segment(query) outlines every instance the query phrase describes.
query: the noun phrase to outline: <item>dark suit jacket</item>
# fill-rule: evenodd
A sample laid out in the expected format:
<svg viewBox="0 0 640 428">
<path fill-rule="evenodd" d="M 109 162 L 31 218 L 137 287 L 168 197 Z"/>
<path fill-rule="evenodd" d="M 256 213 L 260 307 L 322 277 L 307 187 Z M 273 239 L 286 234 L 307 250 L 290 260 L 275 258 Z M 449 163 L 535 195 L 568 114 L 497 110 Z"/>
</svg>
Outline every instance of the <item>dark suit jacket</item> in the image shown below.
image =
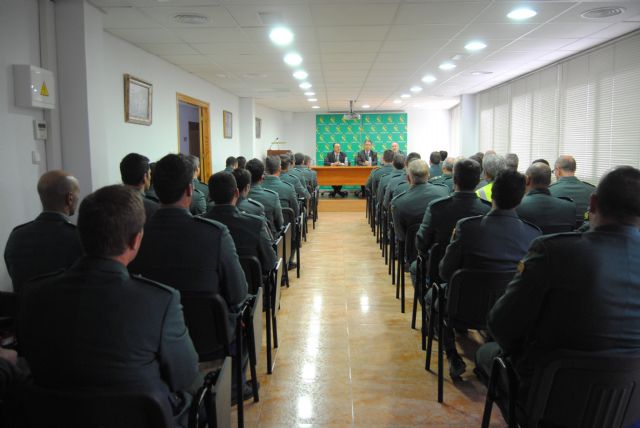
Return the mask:
<svg viewBox="0 0 640 428">
<path fill-rule="evenodd" d="M 234 242 L 226 226 L 212 220 L 192 216 L 187 210 L 178 208 L 161 208 L 145 226 L 144 235 L 138 255 L 128 268 L 131 272 L 173 287 L 180 291 L 200 291 L 220 294 L 228 304 L 231 312 L 235 312 L 238 306 L 243 303 L 247 296 L 247 286 L 245 277 L 239 262 Z"/>
<path fill-rule="evenodd" d="M 518 263 L 526 253 L 531 242 L 541 234 L 540 230 L 535 226 L 519 219 L 514 210 L 500 210 L 496 209 L 483 216 L 465 218 L 457 222 L 454 234 L 439 265 L 439 274 L 441 278 L 448 281 L 455 271 L 463 268 L 506 271 L 515 270 Z"/>
<path fill-rule="evenodd" d="M 482 203 L 474 192 L 456 192 L 450 196 L 436 200 L 430 203 L 425 212 L 420 226 L 416 236 L 416 248 L 423 254 L 427 254 L 432 245 L 436 243 L 447 245 L 451 238 L 452 234 L 457 222 L 463 218 L 487 214 L 491 210 L 486 204 Z"/>
<path fill-rule="evenodd" d="M 357 152 L 356 159 L 356 164 L 360 166 L 366 165 L 368 161 L 368 157 L 366 154 L 365 150 L 364 150 Z M 370 154 L 371 159 L 372 163 L 371 166 L 375 166 L 378 164 L 377 153 L 371 149 Z"/>
<path fill-rule="evenodd" d="M 25 281 L 32 277 L 70 267 L 82 254 L 83 252 L 76 226 L 69 222 L 68 218 L 60 213 L 47 211 L 42 213 L 33 221 L 14 228 L 9 237 L 5 249 L 4 256 L 8 271 L 13 283 L 14 291 L 19 293 Z"/>
<path fill-rule="evenodd" d="M 125 265 L 110 259 L 83 257 L 66 272 L 40 277 L 27 283 L 21 300 L 18 332 L 21 351 L 29 364 L 36 383 L 52 387 L 84 387 L 164 391 L 169 398 L 171 391 L 183 391 L 192 385 L 198 372 L 198 357 L 185 325 L 178 292 L 172 288 L 144 279 L 130 276 Z"/>
<path fill-rule="evenodd" d="M 536 225 L 544 231 L 545 227 L 555 225 L 567 225 L 572 227 L 567 232 L 574 229 L 576 218 L 576 207 L 575 203 L 566 200 L 551 196 L 550 192 L 545 189 L 533 189 L 525 195 L 516 211 L 520 218 Z"/>
<path fill-rule="evenodd" d="M 326 156 L 324 160 L 324 165 L 330 167 L 331 163 L 338 162 L 344 163 L 348 160 L 345 153 L 340 151 L 339 156 L 336 156 L 335 152 L 331 151 Z"/>
<path fill-rule="evenodd" d="M 640 230 L 630 226 L 603 226 L 585 233 L 568 233 L 545 236 L 535 240 L 525 257 L 518 273 L 508 286 L 506 292 L 495 304 L 488 317 L 488 325 L 492 335 L 503 349 L 511 355 L 521 376 L 529 377 L 535 361 L 548 352 L 559 349 L 590 351 L 608 350 L 637 351 L 640 347 L 640 252 Z"/>
<path fill-rule="evenodd" d="M 249 214 L 243 214 L 234 205 L 214 205 L 203 217 L 217 221 L 225 225 L 229 230 L 234 241 L 238 255 L 245 255 L 257 257 L 261 264 L 264 273 L 269 272 L 275 265 L 277 257 L 272 245 L 270 234 L 266 220 L 260 218 Z"/>
<path fill-rule="evenodd" d="M 143 198 L 143 203 L 145 211 L 146 218 L 147 222 L 155 213 L 159 208 L 159 203 L 150 198 L 146 196 L 144 192 L 141 193 L 141 194 Z"/>
</svg>

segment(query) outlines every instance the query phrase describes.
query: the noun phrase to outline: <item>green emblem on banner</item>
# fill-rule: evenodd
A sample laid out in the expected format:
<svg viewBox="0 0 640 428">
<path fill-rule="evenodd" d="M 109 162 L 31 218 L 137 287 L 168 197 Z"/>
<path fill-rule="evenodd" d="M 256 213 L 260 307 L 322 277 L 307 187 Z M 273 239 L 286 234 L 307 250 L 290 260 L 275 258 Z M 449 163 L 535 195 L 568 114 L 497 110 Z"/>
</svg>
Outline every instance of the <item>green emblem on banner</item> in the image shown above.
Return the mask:
<svg viewBox="0 0 640 428">
<path fill-rule="evenodd" d="M 332 142 L 335 142 L 335 137 L 336 136 L 332 135 L 331 134 L 330 139 Z"/>
<path fill-rule="evenodd" d="M 381 128 L 383 132 L 387 132 L 387 127 L 383 125 Z"/>
<path fill-rule="evenodd" d="M 329 120 L 330 120 L 331 123 L 335 123 L 335 118 L 336 120 L 335 116 L 330 116 Z"/>
<path fill-rule="evenodd" d="M 393 123 L 393 116 L 389 115 L 388 117 L 387 115 L 387 122 L 392 123 Z"/>
<path fill-rule="evenodd" d="M 404 135 L 399 135 L 399 137 L 398 137 L 400 141 L 404 141 L 405 139 Z"/>
<path fill-rule="evenodd" d="M 393 128 L 395 132 L 399 132 L 399 129 L 397 125 L 393 125 L 395 126 Z"/>
<path fill-rule="evenodd" d="M 405 121 L 405 120 L 403 115 L 399 115 L 399 117 L 398 118 L 400 123 L 404 123 Z"/>
<path fill-rule="evenodd" d="M 380 115 L 376 115 L 375 117 L 375 121 L 378 122 L 382 122 L 382 117 Z"/>
<path fill-rule="evenodd" d="M 341 138 L 343 142 L 346 141 L 346 136 L 347 135 L 343 134 L 342 133 Z"/>
<path fill-rule="evenodd" d="M 364 121 L 367 123 L 370 123 L 370 116 L 368 115 L 364 117 Z"/>
<path fill-rule="evenodd" d="M 347 144 L 347 151 L 351 152 L 352 150 L 353 152 L 352 145 L 352 144 Z"/>
<path fill-rule="evenodd" d="M 324 119 L 325 120 L 323 116 L 318 116 L 319 121 L 320 123 L 324 123 Z"/>
</svg>

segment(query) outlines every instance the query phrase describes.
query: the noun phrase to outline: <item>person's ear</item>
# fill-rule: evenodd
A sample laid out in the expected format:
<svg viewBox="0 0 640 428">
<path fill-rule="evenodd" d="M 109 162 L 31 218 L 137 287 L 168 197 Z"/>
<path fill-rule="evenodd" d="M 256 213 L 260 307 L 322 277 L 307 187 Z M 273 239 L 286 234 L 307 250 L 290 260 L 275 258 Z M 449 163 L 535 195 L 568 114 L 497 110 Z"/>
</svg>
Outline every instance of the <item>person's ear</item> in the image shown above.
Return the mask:
<svg viewBox="0 0 640 428">
<path fill-rule="evenodd" d="M 186 189 L 186 196 L 191 197 L 194 191 L 193 183 L 189 183 L 189 184 Z"/>
<path fill-rule="evenodd" d="M 137 252 L 139 249 L 142 241 L 143 235 L 143 230 L 142 228 L 139 232 L 134 235 L 128 244 L 130 250 Z"/>
<path fill-rule="evenodd" d="M 234 192 L 234 198 L 238 199 L 240 195 L 240 193 L 238 189 L 236 188 Z"/>
<path fill-rule="evenodd" d="M 525 176 L 525 181 L 526 179 L 525 183 L 528 188 L 531 184 L 531 177 L 526 175 Z"/>
<path fill-rule="evenodd" d="M 599 210 L 599 206 L 598 197 L 596 193 L 592 193 L 590 197 L 589 204 L 589 213 L 590 219 L 594 214 L 598 214 Z"/>
</svg>

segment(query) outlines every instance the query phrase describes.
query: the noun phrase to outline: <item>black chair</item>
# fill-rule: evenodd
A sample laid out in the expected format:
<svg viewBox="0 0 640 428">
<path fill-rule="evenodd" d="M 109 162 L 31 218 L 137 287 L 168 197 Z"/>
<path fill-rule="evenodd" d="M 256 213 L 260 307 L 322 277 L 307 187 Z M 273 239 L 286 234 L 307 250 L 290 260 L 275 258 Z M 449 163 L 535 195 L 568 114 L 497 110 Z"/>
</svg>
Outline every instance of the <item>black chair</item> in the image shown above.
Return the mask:
<svg viewBox="0 0 640 428">
<path fill-rule="evenodd" d="M 128 390 L 114 391 L 102 391 L 77 389 L 73 390 L 62 390 L 48 389 L 33 385 L 22 387 L 17 393 L 17 404 L 15 409 L 18 427 L 32 428 L 174 428 L 173 417 L 168 398 L 154 392 L 133 392 Z"/>
<path fill-rule="evenodd" d="M 508 359 L 501 357 L 495 358 L 482 421 L 482 428 L 489 427 L 492 405 L 501 388 L 499 379 L 505 378 L 506 396 L 508 400 L 507 421 L 510 428 L 519 426 L 534 427 L 567 427 L 596 428 L 603 427 L 620 428 L 637 426 L 640 421 L 640 354 L 626 354 L 619 352 L 591 352 L 560 350 L 545 357 L 535 369 L 526 401 L 522 399 L 524 408 L 516 406 L 518 386 L 514 371 Z"/>
<path fill-rule="evenodd" d="M 426 350 L 426 343 L 428 327 L 427 328 L 426 306 L 425 299 L 426 291 L 434 283 L 441 283 L 438 273 L 438 264 L 444 255 L 446 248 L 445 244 L 434 243 L 430 249 L 428 257 L 418 253 L 416 259 L 417 263 L 416 278 L 417 290 L 413 290 L 419 295 L 417 299 L 414 296 L 414 303 L 412 319 L 412 328 L 415 328 L 416 309 L 416 299 L 421 303 L 421 316 L 422 321 L 421 328 L 422 350 Z"/>
<path fill-rule="evenodd" d="M 240 255 L 239 259 L 247 281 L 249 294 L 255 295 L 255 304 L 253 305 L 251 317 L 244 323 L 248 330 L 249 342 L 249 348 L 250 366 L 252 370 L 251 376 L 253 380 L 258 377 L 254 373 L 262 346 L 262 318 L 257 312 L 259 309 L 261 313 L 266 310 L 264 300 L 264 295 L 269 296 L 272 287 L 269 281 L 263 281 L 262 266 L 256 256 Z M 256 389 L 253 396 L 259 397 L 256 383 Z M 270 355 L 268 355 L 267 364 L 270 364 Z M 270 346 L 270 340 L 268 340 L 268 346 Z"/>
<path fill-rule="evenodd" d="M 396 284 L 396 271 L 397 249 L 394 225 L 393 226 L 392 216 L 389 211 L 388 220 L 388 233 L 389 235 L 388 239 L 390 243 L 390 247 L 389 252 L 390 256 L 389 263 L 389 273 L 391 276 L 391 281 L 392 285 Z M 399 298 L 398 291 L 396 289 L 396 298 Z"/>
<path fill-rule="evenodd" d="M 189 428 L 200 428 L 206 426 L 210 428 L 226 428 L 231 426 L 231 391 L 232 365 L 230 357 L 226 357 L 221 367 L 208 373 L 205 377 L 203 386 L 201 386 L 194 396 L 194 401 L 189 412 Z M 200 420 L 201 415 L 200 408 L 206 409 L 207 420 L 206 424 Z"/>
<path fill-rule="evenodd" d="M 288 274 L 289 262 L 291 261 L 292 257 L 296 250 L 296 234 L 297 236 L 296 218 L 294 210 L 290 208 L 283 207 L 282 210 L 284 220 L 285 228 L 283 235 L 285 238 L 285 248 L 286 258 L 284 259 L 286 272 L 285 275 L 285 282 L 288 288 L 289 286 L 289 278 Z"/>
<path fill-rule="evenodd" d="M 570 232 L 574 230 L 574 224 L 553 224 L 551 225 L 540 225 L 539 227 L 541 230 L 543 235 L 547 235 L 551 234 L 560 233 Z"/>
<path fill-rule="evenodd" d="M 17 293 L 11 292 L 0 292 L 0 329 L 6 330 L 10 330 L 12 333 L 15 328 L 15 321 L 17 317 L 18 309 L 18 297 Z"/>
<path fill-rule="evenodd" d="M 507 285 L 515 275 L 516 271 L 490 271 L 471 269 L 461 269 L 454 272 L 446 289 L 440 287 L 438 283 L 434 283 L 432 287 L 432 297 L 425 369 L 430 371 L 431 354 L 434 330 L 433 321 L 436 315 L 435 306 L 436 298 L 438 305 L 437 317 L 438 321 L 438 402 L 443 402 L 443 383 L 444 379 L 443 366 L 443 356 L 444 328 L 445 324 L 452 329 L 465 329 L 486 330 L 486 321 L 488 313 L 498 299 L 504 292 Z M 443 313 L 446 312 L 446 321 Z M 447 299 L 445 304 L 445 291 Z M 446 307 L 446 311 L 441 310 Z"/>
</svg>

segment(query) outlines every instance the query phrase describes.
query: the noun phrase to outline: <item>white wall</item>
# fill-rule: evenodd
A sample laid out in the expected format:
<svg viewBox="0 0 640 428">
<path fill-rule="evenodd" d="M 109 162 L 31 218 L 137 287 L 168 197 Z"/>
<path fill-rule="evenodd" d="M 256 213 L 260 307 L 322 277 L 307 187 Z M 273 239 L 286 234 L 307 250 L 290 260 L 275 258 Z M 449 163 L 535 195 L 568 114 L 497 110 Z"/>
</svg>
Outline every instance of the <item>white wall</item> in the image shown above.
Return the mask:
<svg viewBox="0 0 640 428">
<path fill-rule="evenodd" d="M 310 156 L 313 162 L 315 161 L 316 143 L 316 113 L 310 112 L 306 113 L 292 113 L 290 122 L 287 126 L 285 133 L 285 138 L 288 144 L 282 147 L 292 150 L 294 153 L 301 152 Z"/>
<path fill-rule="evenodd" d="M 254 132 L 254 156 L 260 159 L 264 158 L 272 142 L 277 138 L 281 141 L 288 141 L 286 135 L 292 121 L 292 114 L 288 112 L 283 112 L 255 104 L 255 117 L 262 119 L 261 130 L 261 138 L 255 138 Z M 272 149 L 290 149 L 291 145 L 286 145 L 278 146 L 274 145 Z"/>
<path fill-rule="evenodd" d="M 7 238 L 14 226 L 32 220 L 41 209 L 36 190 L 37 179 L 45 170 L 46 157 L 44 143 L 33 139 L 33 127 L 32 123 L 34 119 L 43 120 L 43 113 L 41 109 L 30 109 L 14 107 L 12 64 L 25 64 L 40 65 L 39 50 L 38 9 L 36 0 L 0 1 L 0 175 L 0 247 L 3 251 Z M 0 290 L 11 290 L 11 285 L 4 262 L 0 262 Z M 40 154 L 41 164 L 32 164 L 32 152 Z"/>
</svg>

